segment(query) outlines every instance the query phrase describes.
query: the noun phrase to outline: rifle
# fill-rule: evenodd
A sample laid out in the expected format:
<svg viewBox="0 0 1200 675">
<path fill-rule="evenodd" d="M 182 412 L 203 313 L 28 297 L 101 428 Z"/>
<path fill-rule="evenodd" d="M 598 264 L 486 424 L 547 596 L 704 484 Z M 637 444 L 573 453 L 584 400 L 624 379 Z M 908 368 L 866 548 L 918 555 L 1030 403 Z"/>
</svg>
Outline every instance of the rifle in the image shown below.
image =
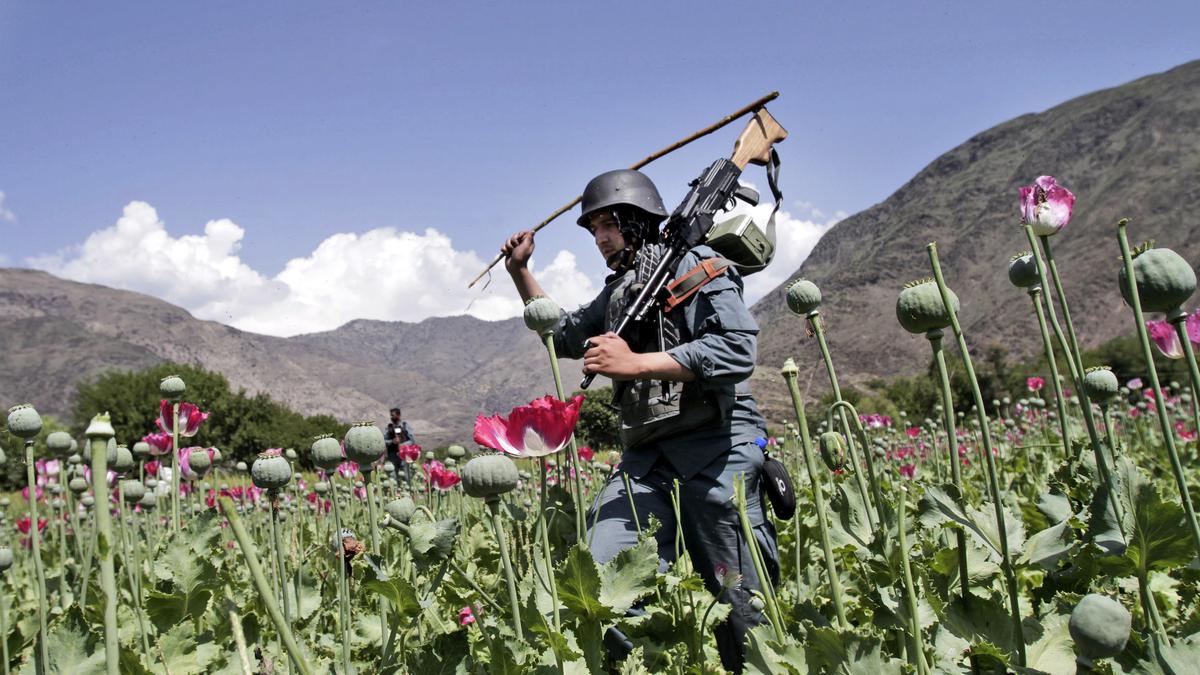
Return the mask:
<svg viewBox="0 0 1200 675">
<path fill-rule="evenodd" d="M 718 159 L 690 184 L 690 191 L 668 219 L 663 228 L 661 239 L 664 243 L 664 250 L 647 283 L 642 287 L 633 301 L 628 304 L 613 331 L 625 340 L 633 328 L 646 323 L 666 299 L 665 289 L 680 262 L 689 250 L 702 242 L 713 226 L 715 215 L 726 208 L 738 193 L 738 178 L 748 164 L 765 166 L 775 161 L 773 145 L 787 138 L 787 132 L 764 108 L 759 108 L 735 142 L 733 154 L 729 159 Z M 586 390 L 594 380 L 595 374 L 587 374 L 579 386 Z M 590 348 L 590 343 L 585 343 L 585 348 Z"/>
</svg>

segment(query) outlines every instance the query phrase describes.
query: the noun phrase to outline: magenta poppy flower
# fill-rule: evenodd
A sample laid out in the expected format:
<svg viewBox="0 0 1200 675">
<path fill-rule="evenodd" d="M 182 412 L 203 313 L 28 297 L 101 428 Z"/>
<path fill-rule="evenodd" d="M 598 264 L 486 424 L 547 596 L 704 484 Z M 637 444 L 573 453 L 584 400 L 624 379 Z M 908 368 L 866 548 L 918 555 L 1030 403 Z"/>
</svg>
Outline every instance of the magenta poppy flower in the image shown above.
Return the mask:
<svg viewBox="0 0 1200 675">
<path fill-rule="evenodd" d="M 57 476 L 60 472 L 61 464 L 59 460 L 53 459 L 49 460 L 45 459 L 39 459 L 35 461 L 35 472 L 40 477 L 52 477 Z"/>
<path fill-rule="evenodd" d="M 513 409 L 506 419 L 497 414 L 490 417 L 477 416 L 474 431 L 474 441 L 480 445 L 518 457 L 541 457 L 561 451 L 570 439 L 578 419 L 584 397 L 580 395 L 565 403 L 553 396 L 548 395 Z"/>
<path fill-rule="evenodd" d="M 144 465 L 144 471 L 147 476 L 157 476 L 158 471 L 161 465 L 159 461 L 155 460 L 148 461 Z"/>
<path fill-rule="evenodd" d="M 43 487 L 39 485 L 35 485 L 35 499 L 39 502 L 44 501 L 45 493 Z M 22 488 L 21 493 L 23 498 L 26 502 L 30 501 L 30 488 L 26 486 Z"/>
<path fill-rule="evenodd" d="M 1146 327 L 1150 338 L 1164 356 L 1173 359 L 1182 359 L 1185 353 L 1175 328 L 1164 320 L 1147 320 Z"/>
<path fill-rule="evenodd" d="M 476 619 L 470 606 L 465 606 L 458 612 L 458 617 L 461 625 L 465 626 L 475 623 Z"/>
<path fill-rule="evenodd" d="M 448 491 L 461 482 L 461 477 L 453 471 L 446 468 L 442 462 L 435 460 L 431 460 L 422 465 L 422 469 L 425 474 L 429 484 L 440 491 Z"/>
<path fill-rule="evenodd" d="M 30 516 L 25 516 L 17 521 L 17 527 L 21 534 L 29 534 L 32 528 L 32 522 Z M 38 518 L 38 531 L 41 532 L 45 529 L 48 524 L 48 519 Z"/>
<path fill-rule="evenodd" d="M 347 460 L 348 461 L 343 462 L 337 467 L 337 471 L 343 478 L 348 480 L 353 478 L 359 473 L 359 465 L 355 462 Z"/>
<path fill-rule="evenodd" d="M 911 479 L 915 476 L 916 468 L 916 464 L 904 464 L 899 467 L 899 472 L 901 476 L 907 479 Z"/>
<path fill-rule="evenodd" d="M 1039 176 L 1033 184 L 1019 188 L 1022 222 L 1030 225 L 1034 233 L 1039 236 L 1047 236 L 1055 234 L 1064 228 L 1071 218 L 1075 197 L 1069 190 L 1057 184 L 1052 176 Z"/>
<path fill-rule="evenodd" d="M 584 446 L 578 448 L 577 452 L 579 460 L 586 462 L 591 462 L 595 455 L 595 452 L 590 447 Z"/>
<path fill-rule="evenodd" d="M 178 421 L 180 437 L 191 437 L 196 435 L 201 424 L 209 417 L 210 413 L 201 411 L 194 403 L 180 403 Z M 164 399 L 160 403 L 160 416 L 156 421 L 160 429 L 167 434 L 172 434 L 172 425 L 168 422 L 171 420 L 173 407 L 171 402 Z"/>
<path fill-rule="evenodd" d="M 1126 383 L 1126 387 L 1132 390 L 1140 389 L 1143 385 L 1143 382 L 1141 378 L 1133 378 Z"/>
<path fill-rule="evenodd" d="M 209 456 L 211 462 L 215 455 L 215 448 L 190 447 L 181 449 L 179 461 L 180 471 L 180 476 L 185 479 L 190 480 L 198 480 L 201 476 L 190 468 L 190 457 L 195 452 L 206 452 Z"/>
<path fill-rule="evenodd" d="M 1027 378 L 1026 383 L 1027 389 L 1032 392 L 1037 392 L 1044 388 L 1045 382 L 1043 378 L 1037 376 L 1034 376 Z"/>
<path fill-rule="evenodd" d="M 400 446 L 397 451 L 400 459 L 408 463 L 413 463 L 420 459 L 422 452 L 421 446 L 414 444 L 406 444 Z"/>
<path fill-rule="evenodd" d="M 172 437 L 170 433 L 163 433 L 159 432 L 146 435 L 141 440 L 150 446 L 150 454 L 158 456 L 169 454 L 172 448 Z"/>
<path fill-rule="evenodd" d="M 914 427 L 907 427 L 906 432 L 907 436 L 914 439 L 919 437 L 922 432 L 920 427 Z"/>
</svg>

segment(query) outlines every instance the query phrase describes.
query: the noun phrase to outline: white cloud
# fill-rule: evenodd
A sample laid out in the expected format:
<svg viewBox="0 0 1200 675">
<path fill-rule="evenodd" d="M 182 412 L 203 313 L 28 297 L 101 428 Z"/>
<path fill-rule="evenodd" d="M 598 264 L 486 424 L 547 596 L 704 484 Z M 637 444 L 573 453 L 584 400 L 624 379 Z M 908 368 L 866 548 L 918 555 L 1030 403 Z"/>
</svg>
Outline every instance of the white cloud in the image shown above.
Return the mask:
<svg viewBox="0 0 1200 675">
<path fill-rule="evenodd" d="M 466 285 L 487 262 L 474 252 L 457 250 L 448 236 L 432 228 L 419 233 L 383 227 L 360 233 L 338 233 L 322 241 L 310 255 L 288 261 L 281 272 L 271 278 L 253 269 L 238 256 L 245 230 L 227 218 L 206 223 L 203 235 L 171 236 L 152 205 L 137 201 L 129 203 L 115 225 L 93 233 L 82 244 L 57 254 L 28 260 L 28 264 L 71 279 L 144 292 L 184 307 L 198 317 L 219 321 L 245 330 L 281 336 L 329 330 L 357 318 L 416 322 L 428 317 L 468 313 L 484 319 L 495 320 L 519 315 L 523 306 L 502 270 L 484 292 L 466 291 Z M 592 298 L 598 287 L 577 268 L 574 254 L 560 250 L 545 270 L 533 269 L 548 294 L 570 309 Z"/>
<path fill-rule="evenodd" d="M 0 190 L 0 221 L 16 222 L 16 215 L 6 206 L 6 196 L 4 192 Z"/>
</svg>

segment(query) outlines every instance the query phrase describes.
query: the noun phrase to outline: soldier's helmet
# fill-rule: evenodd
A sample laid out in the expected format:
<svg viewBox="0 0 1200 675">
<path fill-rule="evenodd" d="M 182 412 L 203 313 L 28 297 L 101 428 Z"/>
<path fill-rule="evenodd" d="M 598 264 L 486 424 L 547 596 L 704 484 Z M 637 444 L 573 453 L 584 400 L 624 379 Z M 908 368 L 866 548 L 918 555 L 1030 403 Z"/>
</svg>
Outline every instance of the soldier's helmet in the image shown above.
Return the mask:
<svg viewBox="0 0 1200 675">
<path fill-rule="evenodd" d="M 653 241 L 657 239 L 658 226 L 668 215 L 656 186 L 645 174 L 635 170 L 623 169 L 602 173 L 591 180 L 585 188 L 581 202 L 581 215 L 577 221 L 578 225 L 586 228 L 592 215 L 601 211 L 611 211 L 616 214 L 623 231 L 636 228 L 636 239 Z"/>
</svg>

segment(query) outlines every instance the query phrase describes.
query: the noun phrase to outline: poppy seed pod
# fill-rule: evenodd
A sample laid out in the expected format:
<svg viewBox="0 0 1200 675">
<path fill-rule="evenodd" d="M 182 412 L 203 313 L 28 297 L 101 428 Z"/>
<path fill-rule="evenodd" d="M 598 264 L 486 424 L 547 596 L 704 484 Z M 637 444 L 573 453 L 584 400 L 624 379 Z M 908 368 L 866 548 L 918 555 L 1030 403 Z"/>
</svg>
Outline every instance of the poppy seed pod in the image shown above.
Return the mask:
<svg viewBox="0 0 1200 675">
<path fill-rule="evenodd" d="M 94 496 L 90 494 L 85 494 L 80 498 L 79 503 L 86 508 L 90 509 L 94 506 L 95 502 Z"/>
<path fill-rule="evenodd" d="M 107 439 L 106 452 L 106 464 L 111 469 L 116 464 L 118 455 L 118 446 L 114 438 Z"/>
<path fill-rule="evenodd" d="M 897 319 L 904 329 L 911 333 L 918 334 L 946 328 L 951 325 L 950 315 L 946 310 L 938 287 L 935 281 L 930 278 L 909 283 L 899 294 L 896 306 Z M 954 313 L 958 313 L 960 306 L 957 296 L 947 288 Z"/>
<path fill-rule="evenodd" d="M 1119 388 L 1119 383 L 1115 374 L 1106 366 L 1088 369 L 1083 379 L 1083 388 L 1087 393 L 1089 399 L 1101 405 L 1105 405 L 1113 397 L 1117 395 Z"/>
<path fill-rule="evenodd" d="M 383 455 L 386 449 L 385 439 L 383 433 L 377 426 L 370 422 L 360 422 L 351 427 L 347 432 L 345 438 L 345 453 L 347 458 L 357 463 L 364 472 L 370 471 L 374 462 L 378 461 Z"/>
<path fill-rule="evenodd" d="M 119 474 L 124 475 L 134 468 L 135 462 L 132 453 L 126 445 L 117 445 L 116 450 L 116 458 L 110 468 Z"/>
<path fill-rule="evenodd" d="M 68 488 L 74 493 L 78 495 L 87 491 L 88 487 L 87 481 L 82 476 L 75 476 L 68 482 Z"/>
<path fill-rule="evenodd" d="M 1143 311 L 1160 312 L 1170 312 L 1177 309 L 1194 294 L 1197 284 L 1196 275 L 1191 265 L 1182 257 L 1170 249 L 1162 248 L 1152 248 L 1148 242 L 1133 252 L 1133 266 L 1138 295 Z M 1125 302 L 1132 305 L 1131 294 L 1125 266 L 1121 265 L 1118 275 L 1119 287 Z"/>
<path fill-rule="evenodd" d="M 9 409 L 7 420 L 9 432 L 16 436 L 27 440 L 36 437 L 43 427 L 42 419 L 35 409 L 30 404 L 20 404 Z"/>
<path fill-rule="evenodd" d="M 1122 604 L 1106 596 L 1098 594 L 1089 594 L 1080 600 L 1072 612 L 1068 624 L 1069 632 L 1077 647 L 1079 654 L 1077 662 L 1090 667 L 1093 659 L 1114 657 L 1124 651 L 1131 629 L 1131 614 Z"/>
<path fill-rule="evenodd" d="M 206 448 L 192 448 L 188 454 L 188 461 L 189 467 L 192 471 L 200 476 L 204 476 L 210 468 L 212 464 L 212 458 Z"/>
<path fill-rule="evenodd" d="M 131 449 L 135 457 L 144 457 L 150 455 L 150 445 L 144 441 L 139 441 L 134 443 Z"/>
<path fill-rule="evenodd" d="M 128 504 L 132 505 L 140 502 L 146 493 L 146 488 L 140 481 L 131 479 L 122 481 L 120 486 L 124 501 Z"/>
<path fill-rule="evenodd" d="M 1036 262 L 1031 252 L 1025 252 L 1013 256 L 1010 260 L 1008 268 L 1009 281 L 1018 288 L 1031 288 L 1041 285 Z"/>
<path fill-rule="evenodd" d="M 248 467 L 244 461 L 238 461 L 235 466 L 235 470 L 240 472 L 244 472 L 248 471 Z"/>
<path fill-rule="evenodd" d="M 525 303 L 523 316 L 525 324 L 529 329 L 541 335 L 545 335 L 553 331 L 558 322 L 561 315 L 561 309 L 554 301 L 543 296 L 531 298 Z"/>
<path fill-rule="evenodd" d="M 49 434 L 46 438 L 47 449 L 56 455 L 64 455 L 70 452 L 72 440 L 71 436 L 67 432 L 57 431 Z"/>
<path fill-rule="evenodd" d="M 399 524 L 408 524 L 411 520 L 416 511 L 416 506 L 414 501 L 409 497 L 405 496 L 390 501 L 385 507 L 385 511 L 392 521 Z"/>
<path fill-rule="evenodd" d="M 840 433 L 832 431 L 828 431 L 821 434 L 819 438 L 819 451 L 822 459 L 830 471 L 839 471 L 846 468 L 847 462 L 846 444 Z"/>
<path fill-rule="evenodd" d="M 0 547 L 0 572 L 6 571 L 11 568 L 14 562 L 14 557 L 12 549 L 6 546 Z"/>
<path fill-rule="evenodd" d="M 328 472 L 336 469 L 345 459 L 340 442 L 329 435 L 323 435 L 315 438 L 311 448 L 312 457 L 315 465 L 320 469 Z"/>
<path fill-rule="evenodd" d="M 784 363 L 780 371 L 781 375 L 785 377 L 790 377 L 798 375 L 798 368 L 793 358 L 788 358 Z"/>
<path fill-rule="evenodd" d="M 160 394 L 166 399 L 172 402 L 177 402 L 181 400 L 186 390 L 186 386 L 182 378 L 176 375 L 171 375 L 160 380 Z"/>
<path fill-rule="evenodd" d="M 257 488 L 269 490 L 277 490 L 287 485 L 291 478 L 292 474 L 291 466 L 282 455 L 282 449 L 270 449 L 258 455 L 250 468 L 251 480 Z"/>
<path fill-rule="evenodd" d="M 464 447 L 460 445 L 450 445 L 447 449 L 447 453 L 448 457 L 455 458 L 461 458 L 466 455 L 466 451 Z"/>
<path fill-rule="evenodd" d="M 151 490 L 147 490 L 137 504 L 144 510 L 153 510 L 157 504 L 157 495 Z"/>
<path fill-rule="evenodd" d="M 494 501 L 515 488 L 519 479 L 518 471 L 514 462 L 506 456 L 495 454 L 476 456 L 466 463 L 461 472 L 462 483 L 465 491 L 469 496 Z"/>
<path fill-rule="evenodd" d="M 799 315 L 804 316 L 818 309 L 822 301 L 822 295 L 820 289 L 811 281 L 804 279 L 798 279 L 790 284 L 786 291 L 786 298 L 789 309 Z"/>
<path fill-rule="evenodd" d="M 115 434 L 109 414 L 106 412 L 94 416 L 84 434 L 89 438 L 112 438 Z"/>
<path fill-rule="evenodd" d="M 284 453 L 285 458 L 290 461 L 294 461 L 298 459 L 298 456 L 296 452 L 293 448 L 287 448 Z"/>
</svg>

